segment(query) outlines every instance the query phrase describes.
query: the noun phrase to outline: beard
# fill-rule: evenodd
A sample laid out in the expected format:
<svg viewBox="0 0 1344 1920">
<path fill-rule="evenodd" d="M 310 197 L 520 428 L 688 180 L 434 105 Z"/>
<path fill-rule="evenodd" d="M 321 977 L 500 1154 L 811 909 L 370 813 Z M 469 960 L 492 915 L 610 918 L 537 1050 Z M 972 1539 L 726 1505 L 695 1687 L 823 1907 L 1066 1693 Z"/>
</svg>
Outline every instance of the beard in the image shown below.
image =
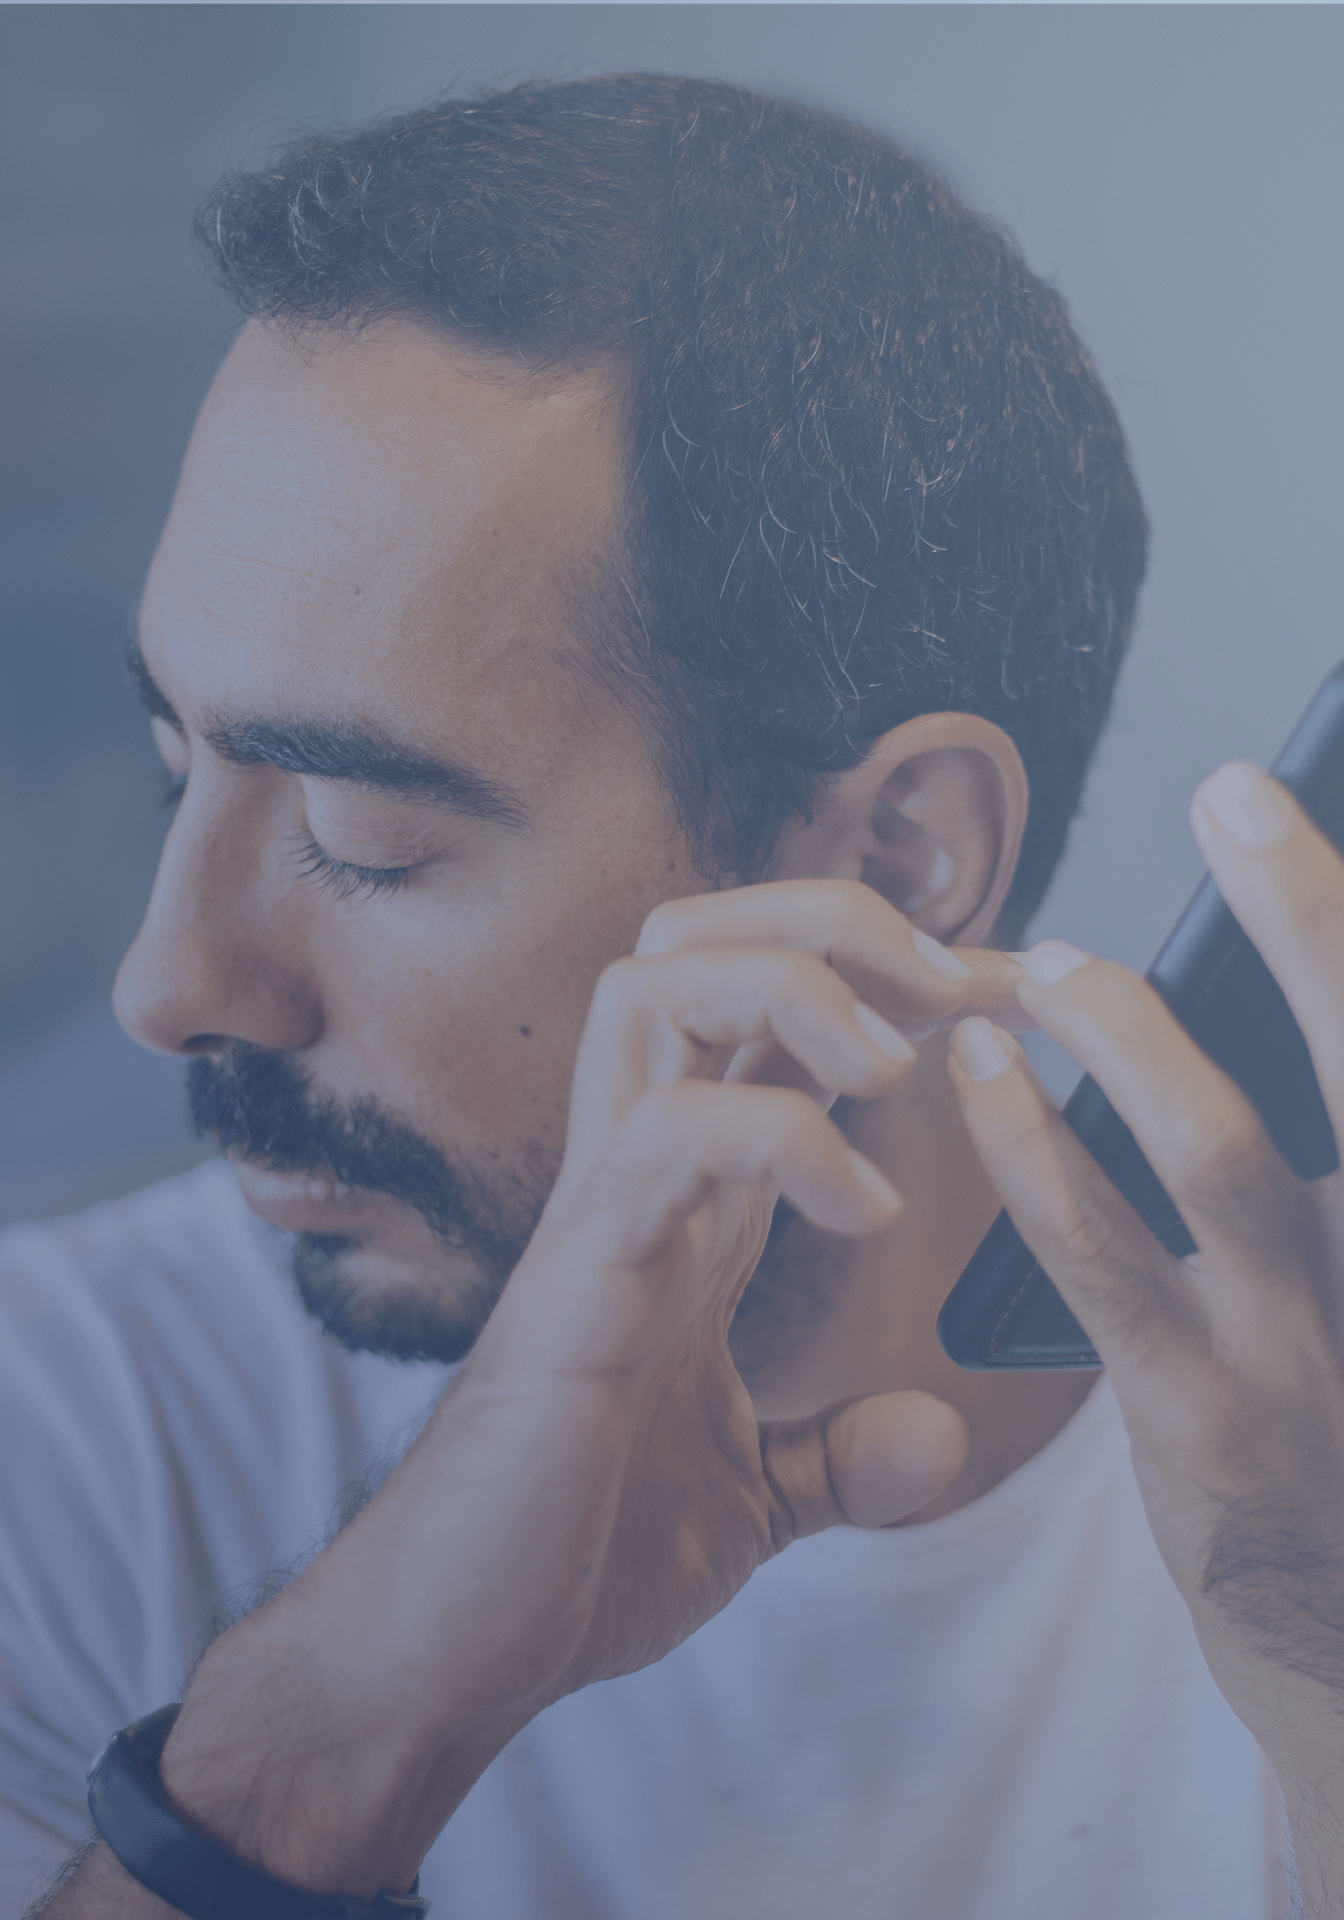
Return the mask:
<svg viewBox="0 0 1344 1920">
<path fill-rule="evenodd" d="M 385 1262 L 354 1233 L 298 1233 L 293 1248 L 292 1273 L 304 1307 L 341 1346 L 404 1361 L 458 1362 L 469 1352 L 530 1240 L 557 1172 L 539 1142 L 525 1142 L 513 1167 L 501 1168 L 496 1156 L 451 1161 L 436 1143 L 366 1095 L 347 1103 L 314 1089 L 304 1069 L 287 1054 L 234 1040 L 218 1058 L 198 1057 L 187 1068 L 187 1098 L 193 1129 L 225 1151 L 273 1172 L 325 1175 L 342 1185 L 394 1199 L 422 1220 L 443 1257 L 440 1272 L 421 1270 L 411 1279 L 388 1280 Z"/>
<path fill-rule="evenodd" d="M 728 1344 L 735 1367 L 749 1389 L 768 1380 L 773 1371 L 792 1360 L 813 1339 L 847 1289 L 860 1259 L 861 1241 L 813 1226 L 785 1198 L 776 1202 L 763 1251 L 739 1301 L 730 1326 Z M 842 1097 L 833 1103 L 829 1115 L 846 1137 L 862 1103 Z"/>
<path fill-rule="evenodd" d="M 198 1136 L 271 1172 L 327 1175 L 340 1184 L 395 1199 L 425 1223 L 442 1256 L 442 1266 L 397 1281 L 388 1277 L 390 1262 L 366 1247 L 357 1234 L 300 1232 L 293 1238 L 292 1273 L 302 1304 L 325 1332 L 346 1348 L 404 1361 L 459 1362 L 471 1350 L 533 1234 L 559 1168 L 538 1142 L 524 1142 L 514 1167 L 501 1171 L 496 1158 L 450 1161 L 440 1146 L 366 1095 L 348 1103 L 317 1091 L 292 1055 L 236 1040 L 217 1058 L 197 1057 L 187 1069 L 190 1120 Z M 735 1362 L 748 1384 L 808 1340 L 826 1316 L 853 1260 L 850 1245 L 809 1226 L 786 1201 L 776 1207 L 765 1249 L 733 1316 L 729 1345 Z"/>
</svg>

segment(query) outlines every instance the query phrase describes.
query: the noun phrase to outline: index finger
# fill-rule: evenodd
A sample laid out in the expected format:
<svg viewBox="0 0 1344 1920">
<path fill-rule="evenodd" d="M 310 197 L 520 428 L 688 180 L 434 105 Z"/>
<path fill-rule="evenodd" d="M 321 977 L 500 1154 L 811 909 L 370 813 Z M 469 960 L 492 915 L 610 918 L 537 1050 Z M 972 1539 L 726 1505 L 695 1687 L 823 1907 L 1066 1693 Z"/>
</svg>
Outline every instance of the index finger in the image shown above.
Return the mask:
<svg viewBox="0 0 1344 1920">
<path fill-rule="evenodd" d="M 768 882 L 659 904 L 647 918 L 635 951 L 638 956 L 668 953 L 703 946 L 763 946 L 794 949 L 821 957 L 865 1002 L 889 1017 L 938 1024 L 972 1011 L 1007 1011 L 1015 1006 L 1020 967 L 1014 958 L 995 949 L 948 948 L 919 929 L 871 888 L 858 880 L 821 879 Z"/>
<path fill-rule="evenodd" d="M 1282 989 L 1307 1044 L 1336 1140 L 1344 1142 L 1344 984 L 1340 957 L 1344 952 L 1344 865 L 1339 852 L 1283 785 L 1249 763 L 1231 762 L 1202 784 L 1192 805 L 1192 825 L 1211 872 L 1231 910 Z"/>
</svg>

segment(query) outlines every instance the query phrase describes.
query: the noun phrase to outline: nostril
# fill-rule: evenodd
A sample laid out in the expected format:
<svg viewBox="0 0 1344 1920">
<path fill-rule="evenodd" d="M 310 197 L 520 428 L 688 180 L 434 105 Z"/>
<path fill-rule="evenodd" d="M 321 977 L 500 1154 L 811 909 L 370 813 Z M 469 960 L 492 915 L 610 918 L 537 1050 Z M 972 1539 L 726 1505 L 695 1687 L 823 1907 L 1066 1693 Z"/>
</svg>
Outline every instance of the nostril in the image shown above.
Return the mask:
<svg viewBox="0 0 1344 1920">
<path fill-rule="evenodd" d="M 181 1051 L 194 1054 L 215 1053 L 222 1052 L 227 1043 L 226 1036 L 209 1033 L 200 1033 L 189 1037 L 181 1043 Z"/>
</svg>

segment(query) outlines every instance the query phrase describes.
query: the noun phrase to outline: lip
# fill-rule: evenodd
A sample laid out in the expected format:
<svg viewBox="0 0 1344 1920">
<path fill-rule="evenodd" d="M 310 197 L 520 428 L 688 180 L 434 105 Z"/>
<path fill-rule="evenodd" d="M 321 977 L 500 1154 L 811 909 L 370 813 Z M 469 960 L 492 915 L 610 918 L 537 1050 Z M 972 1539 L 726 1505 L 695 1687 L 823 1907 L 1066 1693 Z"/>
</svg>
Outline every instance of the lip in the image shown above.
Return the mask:
<svg viewBox="0 0 1344 1920">
<path fill-rule="evenodd" d="M 243 1198 L 250 1209 L 269 1224 L 287 1231 L 323 1233 L 368 1230 L 397 1205 L 386 1196 L 342 1184 L 328 1176 L 300 1173 L 276 1173 L 230 1156 Z"/>
</svg>

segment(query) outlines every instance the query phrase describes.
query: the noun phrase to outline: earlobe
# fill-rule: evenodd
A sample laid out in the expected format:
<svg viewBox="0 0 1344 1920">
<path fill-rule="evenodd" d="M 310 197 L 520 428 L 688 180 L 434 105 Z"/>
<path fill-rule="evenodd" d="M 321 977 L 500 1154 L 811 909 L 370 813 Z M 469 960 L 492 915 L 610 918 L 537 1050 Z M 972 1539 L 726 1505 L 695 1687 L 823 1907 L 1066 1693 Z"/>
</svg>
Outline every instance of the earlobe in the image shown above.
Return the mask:
<svg viewBox="0 0 1344 1920">
<path fill-rule="evenodd" d="M 904 723 L 876 741 L 863 762 L 831 781 L 812 821 L 785 832 L 774 864 L 777 877 L 840 877 L 861 879 L 925 931 L 947 944 L 978 945 L 989 937 L 1011 884 L 1027 816 L 1028 784 L 1018 751 L 1003 730 L 975 715 L 933 713 Z"/>
</svg>

